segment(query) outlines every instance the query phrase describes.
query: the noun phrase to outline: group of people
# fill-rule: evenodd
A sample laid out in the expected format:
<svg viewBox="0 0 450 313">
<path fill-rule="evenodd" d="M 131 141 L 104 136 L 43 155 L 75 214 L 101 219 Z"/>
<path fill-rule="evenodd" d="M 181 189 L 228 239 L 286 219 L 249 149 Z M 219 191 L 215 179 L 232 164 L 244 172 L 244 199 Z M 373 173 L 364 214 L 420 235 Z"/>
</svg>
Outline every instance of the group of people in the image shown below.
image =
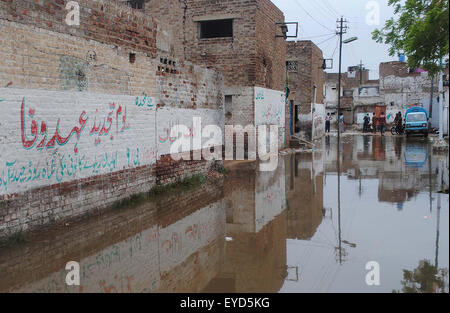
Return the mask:
<svg viewBox="0 0 450 313">
<path fill-rule="evenodd" d="M 332 118 L 330 113 L 329 112 L 325 118 L 325 131 L 326 133 L 330 133 L 331 131 L 331 120 Z M 341 132 L 345 132 L 345 121 L 343 113 L 340 113 L 338 120 L 339 126 Z"/>
<path fill-rule="evenodd" d="M 379 118 L 378 116 L 377 118 L 376 113 L 373 113 L 372 120 L 369 115 L 368 113 L 364 118 L 363 132 L 375 132 L 380 131 L 383 136 L 386 131 L 387 119 L 385 113 L 386 112 L 382 112 Z M 403 117 L 401 112 L 398 112 L 394 120 L 394 124 L 397 130 L 397 131 L 401 131 L 403 128 Z"/>
<path fill-rule="evenodd" d="M 364 119 L 363 132 L 376 132 L 380 131 L 383 136 L 385 134 L 387 126 L 387 118 L 385 112 L 381 112 L 380 116 L 378 118 L 375 112 L 374 114 L 373 112 L 372 119 L 369 114 L 365 114 Z M 398 112 L 395 118 L 394 123 L 397 129 L 400 130 L 403 128 L 403 120 L 402 113 Z M 331 128 L 331 123 L 332 117 L 330 113 L 328 113 L 325 119 L 325 132 L 330 134 Z M 345 121 L 343 113 L 339 113 L 338 121 L 339 127 L 341 132 L 345 132 Z"/>
<path fill-rule="evenodd" d="M 386 131 L 387 119 L 385 113 L 386 112 L 382 112 L 378 118 L 374 112 L 371 119 L 369 115 L 370 114 L 366 114 L 364 118 L 363 131 L 364 132 L 375 132 L 375 133 L 379 130 L 383 136 Z"/>
</svg>

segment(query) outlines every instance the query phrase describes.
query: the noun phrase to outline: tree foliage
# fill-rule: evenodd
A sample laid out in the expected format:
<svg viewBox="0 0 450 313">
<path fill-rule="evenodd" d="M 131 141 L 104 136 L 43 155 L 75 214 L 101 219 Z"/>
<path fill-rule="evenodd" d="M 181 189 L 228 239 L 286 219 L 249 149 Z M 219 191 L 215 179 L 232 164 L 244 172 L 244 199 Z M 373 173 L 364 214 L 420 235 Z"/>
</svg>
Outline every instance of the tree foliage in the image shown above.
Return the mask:
<svg viewBox="0 0 450 313">
<path fill-rule="evenodd" d="M 392 18 L 387 21 L 382 29 L 376 29 L 372 34 L 373 39 L 380 43 L 384 43 L 390 46 L 389 51 L 391 56 L 403 54 L 408 57 L 408 65 L 412 68 L 417 68 L 421 67 L 433 74 L 437 73 L 440 69 L 440 58 L 448 58 L 449 50 L 449 0 L 389 0 L 389 6 L 393 7 L 397 19 Z M 448 59 L 446 61 L 448 65 Z"/>
<path fill-rule="evenodd" d="M 394 289 L 394 293 L 448 293 L 448 270 L 443 268 L 439 269 L 435 266 L 431 264 L 428 260 L 424 260 L 419 263 L 419 266 L 412 271 L 406 270 L 403 271 L 403 279 L 401 283 L 403 287 L 401 291 L 395 290 Z"/>
</svg>

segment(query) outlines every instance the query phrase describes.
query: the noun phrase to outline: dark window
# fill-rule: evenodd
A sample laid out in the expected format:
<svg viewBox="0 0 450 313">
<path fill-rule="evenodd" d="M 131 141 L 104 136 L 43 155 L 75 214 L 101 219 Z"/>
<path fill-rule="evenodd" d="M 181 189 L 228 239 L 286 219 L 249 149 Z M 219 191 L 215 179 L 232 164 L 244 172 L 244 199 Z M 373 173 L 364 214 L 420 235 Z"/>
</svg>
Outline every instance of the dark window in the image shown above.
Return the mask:
<svg viewBox="0 0 450 313">
<path fill-rule="evenodd" d="M 232 102 L 233 100 L 231 95 L 226 95 L 225 98 L 225 114 L 230 115 L 232 114 Z"/>
<path fill-rule="evenodd" d="M 127 2 L 129 6 L 133 8 L 134 9 L 144 9 L 144 6 L 145 0 L 128 0 Z"/>
<path fill-rule="evenodd" d="M 129 62 L 132 64 L 134 64 L 136 60 L 136 54 L 134 53 L 130 53 L 129 56 Z"/>
<path fill-rule="evenodd" d="M 214 38 L 218 38 L 233 37 L 233 19 L 225 19 L 227 20 L 222 20 L 206 21 L 200 22 L 200 39 Z"/>
</svg>

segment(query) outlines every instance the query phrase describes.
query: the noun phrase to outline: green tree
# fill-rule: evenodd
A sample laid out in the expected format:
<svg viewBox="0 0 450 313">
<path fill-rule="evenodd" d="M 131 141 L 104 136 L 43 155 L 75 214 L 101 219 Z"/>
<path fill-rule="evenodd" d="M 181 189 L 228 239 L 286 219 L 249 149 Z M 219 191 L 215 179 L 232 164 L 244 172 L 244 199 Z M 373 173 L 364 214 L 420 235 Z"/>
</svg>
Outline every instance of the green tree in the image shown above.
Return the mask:
<svg viewBox="0 0 450 313">
<path fill-rule="evenodd" d="M 420 262 L 418 267 L 412 271 L 406 270 L 403 271 L 403 279 L 401 283 L 403 287 L 401 291 L 394 290 L 394 293 L 448 293 L 448 269 L 439 269 L 426 260 Z"/>
<path fill-rule="evenodd" d="M 408 58 L 408 64 L 410 68 L 417 68 L 421 67 L 434 75 L 440 70 L 440 59 L 448 57 L 449 51 L 449 0 L 389 0 L 389 6 L 393 6 L 397 19 L 392 18 L 387 21 L 382 29 L 376 29 L 372 34 L 372 38 L 379 43 L 384 43 L 390 46 L 389 52 L 391 56 L 405 54 Z"/>
</svg>

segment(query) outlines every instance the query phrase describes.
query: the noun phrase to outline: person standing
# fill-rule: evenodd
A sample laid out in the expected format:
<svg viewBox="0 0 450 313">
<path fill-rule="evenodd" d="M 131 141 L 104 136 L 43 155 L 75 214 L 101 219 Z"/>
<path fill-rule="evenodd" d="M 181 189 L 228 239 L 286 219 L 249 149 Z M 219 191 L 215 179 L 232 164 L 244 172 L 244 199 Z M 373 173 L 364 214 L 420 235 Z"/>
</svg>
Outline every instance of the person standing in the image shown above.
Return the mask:
<svg viewBox="0 0 450 313">
<path fill-rule="evenodd" d="M 379 125 L 381 134 L 383 137 L 386 130 L 386 116 L 384 112 L 382 112 L 380 117 L 379 120 Z"/>
<path fill-rule="evenodd" d="M 325 132 L 329 134 L 331 130 L 331 116 L 329 112 L 325 118 Z"/>
<path fill-rule="evenodd" d="M 403 121 L 402 112 L 398 112 L 397 125 L 396 125 L 398 133 L 403 133 Z"/>
<path fill-rule="evenodd" d="M 377 120 L 376 113 L 373 113 L 372 120 L 372 124 L 373 132 L 376 133 L 377 131 Z"/>
<path fill-rule="evenodd" d="M 364 116 L 363 133 L 369 132 L 370 126 L 369 128 L 370 120 L 369 114 L 367 114 Z"/>
<path fill-rule="evenodd" d="M 340 113 L 338 121 L 339 123 L 340 132 L 343 133 L 345 132 L 345 119 L 343 113 Z"/>
</svg>

